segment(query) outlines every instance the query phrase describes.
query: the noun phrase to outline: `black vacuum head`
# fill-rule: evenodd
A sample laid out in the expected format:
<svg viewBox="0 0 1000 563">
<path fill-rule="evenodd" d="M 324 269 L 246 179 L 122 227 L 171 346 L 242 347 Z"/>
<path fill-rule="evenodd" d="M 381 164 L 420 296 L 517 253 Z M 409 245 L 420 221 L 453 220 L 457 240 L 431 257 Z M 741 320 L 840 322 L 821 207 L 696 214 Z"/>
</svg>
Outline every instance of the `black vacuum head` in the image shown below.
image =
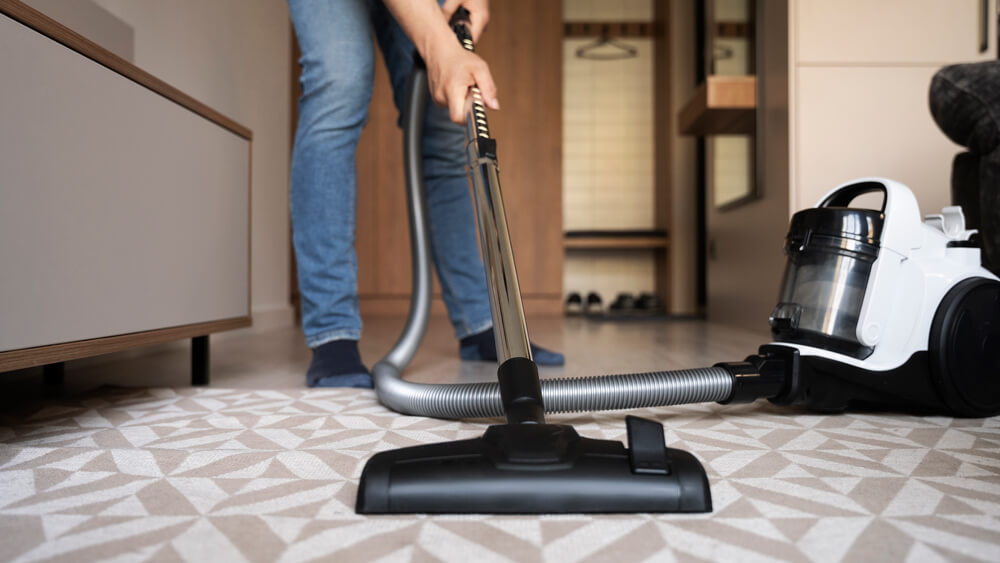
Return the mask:
<svg viewBox="0 0 1000 563">
<path fill-rule="evenodd" d="M 629 450 L 616 441 L 581 438 L 571 426 L 544 424 L 510 424 L 490 426 L 481 438 L 412 447 L 378 453 L 368 461 L 361 477 L 355 511 L 364 514 L 403 513 L 562 513 L 711 512 L 709 483 L 701 463 L 688 452 L 666 448 L 660 423 L 628 416 Z"/>
</svg>

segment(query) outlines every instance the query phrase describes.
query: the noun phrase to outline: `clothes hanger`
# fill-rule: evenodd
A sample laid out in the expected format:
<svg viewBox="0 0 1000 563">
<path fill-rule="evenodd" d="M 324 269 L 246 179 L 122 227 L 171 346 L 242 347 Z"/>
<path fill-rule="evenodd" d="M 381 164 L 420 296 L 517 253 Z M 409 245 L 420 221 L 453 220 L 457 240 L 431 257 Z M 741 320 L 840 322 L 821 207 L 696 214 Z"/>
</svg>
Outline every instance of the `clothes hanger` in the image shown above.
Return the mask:
<svg viewBox="0 0 1000 563">
<path fill-rule="evenodd" d="M 730 47 L 722 45 L 715 45 L 714 50 L 714 56 L 715 60 L 724 60 L 733 58 L 734 54 L 734 50 Z"/>
<path fill-rule="evenodd" d="M 618 41 L 610 37 L 609 32 L 608 25 L 603 25 L 599 39 L 593 43 L 580 47 L 576 52 L 576 57 L 581 58 L 595 60 L 620 60 L 637 57 L 638 53 L 636 48 Z M 597 52 L 596 50 L 606 46 L 613 47 L 613 50 L 605 52 Z"/>
</svg>

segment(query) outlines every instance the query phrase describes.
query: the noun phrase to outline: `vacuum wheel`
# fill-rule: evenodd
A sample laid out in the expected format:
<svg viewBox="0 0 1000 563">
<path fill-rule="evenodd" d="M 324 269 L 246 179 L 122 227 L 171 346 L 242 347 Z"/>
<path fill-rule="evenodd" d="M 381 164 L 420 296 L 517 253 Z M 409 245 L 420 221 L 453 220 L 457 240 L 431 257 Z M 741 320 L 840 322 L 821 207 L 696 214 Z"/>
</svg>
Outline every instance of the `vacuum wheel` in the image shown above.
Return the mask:
<svg viewBox="0 0 1000 563">
<path fill-rule="evenodd" d="M 1000 414 L 1000 282 L 985 278 L 972 278 L 959 283 L 946 294 L 935 315 L 930 334 L 929 349 L 932 378 L 947 405 L 959 415 L 974 417 L 984 417 Z"/>
</svg>

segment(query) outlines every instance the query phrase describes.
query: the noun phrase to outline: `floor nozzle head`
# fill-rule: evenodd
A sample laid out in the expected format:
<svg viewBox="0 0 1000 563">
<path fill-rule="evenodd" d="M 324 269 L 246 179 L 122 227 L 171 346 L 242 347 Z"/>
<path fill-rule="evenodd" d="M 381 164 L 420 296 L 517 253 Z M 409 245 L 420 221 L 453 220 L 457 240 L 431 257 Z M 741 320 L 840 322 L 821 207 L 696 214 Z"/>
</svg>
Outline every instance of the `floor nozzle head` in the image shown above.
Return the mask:
<svg viewBox="0 0 1000 563">
<path fill-rule="evenodd" d="M 355 511 L 364 514 L 399 513 L 625 513 L 710 512 L 712 508 L 708 479 L 700 462 L 686 451 L 665 448 L 660 423 L 629 416 L 630 449 L 619 442 L 580 437 L 572 426 L 548 424 L 507 424 L 490 426 L 481 438 L 411 447 L 379 453 L 369 460 L 362 474 Z"/>
</svg>

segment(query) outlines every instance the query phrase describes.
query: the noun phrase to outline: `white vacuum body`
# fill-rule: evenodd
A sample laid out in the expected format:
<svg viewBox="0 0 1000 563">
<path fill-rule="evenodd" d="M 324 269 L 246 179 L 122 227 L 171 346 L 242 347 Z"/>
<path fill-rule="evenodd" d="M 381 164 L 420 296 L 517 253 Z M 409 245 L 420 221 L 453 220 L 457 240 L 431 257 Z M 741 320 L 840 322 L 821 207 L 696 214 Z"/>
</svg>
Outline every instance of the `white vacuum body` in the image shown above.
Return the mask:
<svg viewBox="0 0 1000 563">
<path fill-rule="evenodd" d="M 922 219 L 914 194 L 902 183 L 880 178 L 864 178 L 841 185 L 824 196 L 817 206 L 794 214 L 784 248 L 788 260 L 779 300 L 770 319 L 775 345 L 798 350 L 800 383 L 775 402 L 802 404 L 822 410 L 842 410 L 853 404 L 916 404 L 934 408 L 940 407 L 963 416 L 983 416 L 1000 412 L 1000 280 L 982 266 L 977 233 L 966 229 L 961 207 L 951 207 Z M 872 191 L 884 196 L 881 210 L 849 207 L 854 198 Z"/>
</svg>

